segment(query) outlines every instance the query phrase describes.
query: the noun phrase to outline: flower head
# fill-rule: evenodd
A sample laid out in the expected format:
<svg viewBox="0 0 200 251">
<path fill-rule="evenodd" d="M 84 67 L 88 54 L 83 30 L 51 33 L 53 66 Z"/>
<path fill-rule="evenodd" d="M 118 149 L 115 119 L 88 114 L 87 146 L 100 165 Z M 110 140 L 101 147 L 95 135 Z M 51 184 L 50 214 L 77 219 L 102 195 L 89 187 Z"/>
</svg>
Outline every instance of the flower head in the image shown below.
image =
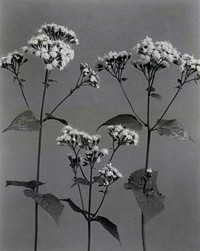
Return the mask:
<svg viewBox="0 0 200 251">
<path fill-rule="evenodd" d="M 146 38 L 136 45 L 133 49 L 138 55 L 139 59 L 133 63 L 136 68 L 143 69 L 143 67 L 154 67 L 158 70 L 167 67 L 172 63 L 178 64 L 177 63 L 180 57 L 180 52 L 179 52 L 174 48 L 170 42 L 164 41 L 156 41 L 154 42 L 151 37 L 146 36 Z"/>
<path fill-rule="evenodd" d="M 100 79 L 97 73 L 91 69 L 88 65 L 89 64 L 83 63 L 81 64 L 80 65 L 80 70 L 83 76 L 83 80 L 82 81 L 83 85 L 87 85 L 97 88 L 99 88 L 100 80 Z"/>
<path fill-rule="evenodd" d="M 9 53 L 6 55 L 1 57 L 0 60 L 0 67 L 14 71 L 18 68 L 24 63 L 28 60 L 25 57 L 24 59 L 24 54 L 18 51 L 14 51 L 14 52 Z"/>
<path fill-rule="evenodd" d="M 83 148 L 91 148 L 98 145 L 100 141 L 100 135 L 89 135 L 89 134 L 79 130 L 75 129 L 69 125 L 65 125 L 67 126 L 64 126 L 61 132 L 61 134 L 57 139 L 57 143 L 58 145 L 62 145 L 66 144 L 73 147 L 77 145 Z"/>
<path fill-rule="evenodd" d="M 79 42 L 77 37 L 74 31 L 67 28 L 67 27 L 55 24 L 56 23 L 51 23 L 53 24 L 44 24 L 39 28 L 37 32 L 40 34 L 46 34 L 52 41 L 56 41 L 58 40 L 62 41 L 66 43 L 78 44 Z"/>
<path fill-rule="evenodd" d="M 114 167 L 113 167 L 111 163 L 108 164 L 101 169 L 100 168 L 99 173 L 103 176 L 104 180 L 102 185 L 105 186 L 111 185 L 114 182 L 120 178 L 122 178 L 123 177 L 121 173 Z"/>
<path fill-rule="evenodd" d="M 33 37 L 28 41 L 29 47 L 23 47 L 24 52 L 27 52 L 43 59 L 46 66 L 46 69 L 51 70 L 55 68 L 62 70 L 68 65 L 70 61 L 74 59 L 74 51 L 69 44 L 64 43 L 64 42 L 59 40 L 53 41 L 46 35 L 44 34 L 40 34 L 34 37 Z"/>
<path fill-rule="evenodd" d="M 111 137 L 112 137 L 113 141 L 117 142 L 119 146 L 120 145 L 127 145 L 134 144 L 136 146 L 138 145 L 139 139 L 139 135 L 133 130 L 131 130 L 127 128 L 126 127 L 119 124 L 120 125 L 113 125 L 108 127 L 108 132 Z"/>
<path fill-rule="evenodd" d="M 188 71 L 188 75 L 190 75 L 194 73 L 197 73 L 197 77 L 200 77 L 200 60 L 196 59 L 192 56 L 186 53 L 184 53 L 180 58 L 178 64 L 181 71 L 181 72 L 186 71 Z"/>
<path fill-rule="evenodd" d="M 107 70 L 109 71 L 110 70 L 114 72 L 124 69 L 124 67 L 130 58 L 132 54 L 125 51 L 118 52 L 114 51 L 110 51 L 108 54 L 104 54 L 104 56 L 100 57 L 98 57 L 96 61 L 96 65 L 95 65 L 98 71 Z"/>
</svg>

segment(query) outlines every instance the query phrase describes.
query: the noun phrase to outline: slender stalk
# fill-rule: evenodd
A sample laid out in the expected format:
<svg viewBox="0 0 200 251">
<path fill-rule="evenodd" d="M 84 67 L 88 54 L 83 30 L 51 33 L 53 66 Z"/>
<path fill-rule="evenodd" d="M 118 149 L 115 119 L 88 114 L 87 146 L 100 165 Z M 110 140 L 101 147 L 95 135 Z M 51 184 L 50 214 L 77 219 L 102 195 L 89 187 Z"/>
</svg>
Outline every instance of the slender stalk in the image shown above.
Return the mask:
<svg viewBox="0 0 200 251">
<path fill-rule="evenodd" d="M 137 114 L 134 108 L 133 107 L 133 106 L 124 89 L 120 80 L 118 80 L 120 87 L 129 105 L 133 113 L 138 120 L 144 125 L 146 124 L 140 119 L 140 118 Z"/>
<path fill-rule="evenodd" d="M 108 186 L 106 186 L 106 188 L 104 192 L 104 194 L 101 201 L 99 206 L 94 214 L 92 218 L 96 218 L 95 217 L 101 208 L 102 206 L 104 201 L 107 194 L 108 188 Z"/>
<path fill-rule="evenodd" d="M 93 171 L 93 167 L 91 164 L 90 169 L 90 177 L 89 192 L 88 210 L 88 216 L 87 220 L 88 226 L 88 249 L 86 250 L 90 251 L 91 249 L 91 211 L 92 195 L 92 177 Z"/>
<path fill-rule="evenodd" d="M 48 70 L 46 70 L 45 75 L 44 87 L 43 92 L 42 100 L 41 105 L 40 116 L 39 123 L 40 121 L 40 126 L 38 142 L 38 146 L 37 163 L 36 181 L 36 192 L 40 191 L 39 190 L 39 184 L 40 170 L 41 154 L 42 136 L 42 127 L 43 123 L 42 122 L 44 106 L 46 91 L 47 87 L 47 83 L 49 74 Z M 37 251 L 38 237 L 38 205 L 35 201 L 35 229 L 34 246 L 34 251 Z"/>
<path fill-rule="evenodd" d="M 146 251 L 146 244 L 145 240 L 146 240 L 145 236 L 145 232 L 144 219 L 144 215 L 145 214 L 141 213 L 141 227 L 142 225 L 141 229 L 142 239 L 143 251 Z"/>
<path fill-rule="evenodd" d="M 68 94 L 55 106 L 53 110 L 49 113 L 48 114 L 44 119 L 44 121 L 48 119 L 48 116 L 52 115 L 60 106 L 64 101 L 68 98 L 79 88 L 80 88 L 81 85 L 78 84 L 81 78 L 82 74 L 82 72 L 79 76 L 79 77 L 76 84 L 74 88 L 70 90 L 69 94 Z"/>
<path fill-rule="evenodd" d="M 29 108 L 30 110 L 29 105 L 24 92 L 22 83 L 21 82 L 18 75 L 19 75 L 19 73 L 15 71 L 12 72 L 14 73 L 16 80 L 17 78 L 18 84 L 19 84 L 22 95 L 28 109 L 29 111 Z"/>
<path fill-rule="evenodd" d="M 180 87 L 175 94 L 171 101 L 161 116 L 156 123 L 151 129 L 152 130 L 158 125 L 167 112 L 171 106 L 177 96 L 181 89 Z"/>
</svg>

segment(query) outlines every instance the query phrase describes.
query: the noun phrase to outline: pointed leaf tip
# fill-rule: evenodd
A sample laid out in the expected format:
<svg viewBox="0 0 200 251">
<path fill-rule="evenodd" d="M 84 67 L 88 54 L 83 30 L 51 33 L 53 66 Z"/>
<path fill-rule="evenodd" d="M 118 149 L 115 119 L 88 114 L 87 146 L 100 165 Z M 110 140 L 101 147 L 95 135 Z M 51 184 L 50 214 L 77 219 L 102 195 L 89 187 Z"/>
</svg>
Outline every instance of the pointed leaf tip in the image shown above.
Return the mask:
<svg viewBox="0 0 200 251">
<path fill-rule="evenodd" d="M 30 110 L 26 110 L 20 114 L 11 122 L 9 126 L 2 131 L 2 133 L 10 130 L 21 131 L 38 131 L 40 128 L 40 124 L 39 120 L 36 119 L 32 111 Z"/>
<path fill-rule="evenodd" d="M 37 185 L 37 181 L 36 180 L 32 180 L 27 182 L 23 181 L 7 180 L 6 183 L 6 187 L 9 186 L 20 186 L 32 189 L 33 190 L 35 189 Z M 43 185 L 44 184 L 46 183 L 40 182 L 39 181 L 39 186 Z"/>
<path fill-rule="evenodd" d="M 131 114 L 121 114 L 114 117 L 113 117 L 102 124 L 97 128 L 97 130 L 103 126 L 115 125 L 120 124 L 130 129 L 138 131 L 142 130 L 142 124 L 138 121 L 136 117 Z"/>
<path fill-rule="evenodd" d="M 121 243 L 118 231 L 117 226 L 108 219 L 104 217 L 100 216 L 96 216 L 98 217 L 94 218 L 94 221 L 96 221 L 100 223 L 104 228 L 106 230 L 115 238 Z"/>
</svg>

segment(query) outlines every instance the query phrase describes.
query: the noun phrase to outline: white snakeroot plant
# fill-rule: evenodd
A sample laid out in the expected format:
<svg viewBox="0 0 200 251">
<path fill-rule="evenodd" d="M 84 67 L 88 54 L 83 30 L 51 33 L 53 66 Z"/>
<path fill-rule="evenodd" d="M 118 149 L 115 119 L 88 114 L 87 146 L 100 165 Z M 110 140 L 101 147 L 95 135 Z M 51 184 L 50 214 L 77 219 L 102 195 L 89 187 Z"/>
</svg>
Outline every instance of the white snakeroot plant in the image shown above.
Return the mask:
<svg viewBox="0 0 200 251">
<path fill-rule="evenodd" d="M 88 86 L 96 88 L 99 88 L 100 80 L 97 73 L 90 68 L 87 64 L 80 64 L 80 74 L 73 88 L 69 89 L 62 100 L 53 108 L 51 112 L 44 114 L 46 93 L 49 86 L 57 81 L 49 77 L 55 69 L 64 70 L 74 58 L 74 51 L 72 47 L 73 44 L 77 45 L 79 42 L 75 32 L 63 26 L 55 24 L 44 24 L 37 30 L 37 34 L 28 41 L 28 45 L 22 47 L 22 52 L 15 51 L 0 58 L 0 67 L 9 71 L 13 74 L 13 79 L 20 87 L 21 92 L 27 108 L 24 112 L 20 113 L 3 132 L 11 130 L 22 131 L 39 131 L 36 168 L 36 179 L 29 181 L 7 181 L 6 186 L 20 186 L 28 188 L 24 192 L 26 196 L 31 197 L 35 202 L 35 222 L 34 226 L 35 230 L 34 239 L 34 245 L 33 250 L 38 251 L 38 227 L 39 223 L 38 216 L 38 205 L 51 215 L 57 223 L 64 207 L 58 198 L 52 194 L 43 194 L 39 193 L 39 187 L 45 183 L 40 182 L 40 164 L 42 156 L 41 151 L 43 135 L 43 123 L 47 121 L 55 120 L 67 126 L 68 122 L 64 119 L 54 117 L 53 114 L 73 93 L 81 87 Z M 45 76 L 41 86 L 43 87 L 40 110 L 40 116 L 38 120 L 31 109 L 24 91 L 24 84 L 26 80 L 21 78 L 22 66 L 29 60 L 25 57 L 25 53 L 28 53 L 43 60 L 45 68 Z M 82 132 L 78 132 L 74 128 L 73 131 L 69 125 L 64 129 L 70 132 L 69 137 L 58 141 L 60 145 L 68 140 L 70 144 L 77 143 L 77 138 L 79 138 L 80 147 L 97 145 L 100 139 L 96 136 L 90 136 Z M 107 154 L 107 150 L 103 149 L 98 152 L 99 158 Z"/>
<path fill-rule="evenodd" d="M 116 79 L 131 109 L 133 114 L 120 114 L 108 120 L 100 126 L 105 125 L 109 125 L 109 133 L 113 140 L 113 146 L 117 141 L 117 145 L 130 144 L 138 145 L 138 136 L 134 133 L 130 133 L 129 129 L 124 128 L 130 128 L 137 131 L 142 130 L 142 128 L 146 128 L 147 133 L 146 138 L 147 143 L 145 157 L 145 165 L 143 169 L 140 169 L 133 172 L 128 179 L 128 182 L 124 185 L 125 189 L 131 189 L 136 199 L 138 205 L 141 210 L 141 224 L 142 246 L 143 251 L 147 251 L 145 235 L 145 224 L 164 209 L 164 197 L 158 190 L 156 183 L 157 174 L 158 172 L 149 167 L 150 150 L 152 133 L 156 132 L 160 135 L 165 135 L 171 138 L 175 138 L 179 140 L 187 140 L 191 139 L 189 135 L 180 123 L 175 119 L 163 119 L 179 93 L 185 85 L 193 82 L 198 83 L 200 76 L 200 61 L 191 56 L 186 53 L 182 54 L 167 41 L 153 41 L 153 39 L 147 36 L 146 38 L 140 41 L 137 45 L 133 47 L 133 52 L 137 54 L 137 59 L 132 61 L 132 65 L 143 74 L 147 83 L 146 88 L 147 94 L 146 119 L 141 118 L 135 110 L 132 103 L 127 94 L 123 86 L 123 82 L 129 80 L 123 76 L 123 72 L 132 53 L 124 53 L 125 60 L 121 58 L 121 52 L 110 52 L 102 57 L 97 57 L 96 64 L 97 71 L 107 71 L 110 75 Z M 177 80 L 176 92 L 169 103 L 156 121 L 152 125 L 151 118 L 152 111 L 151 106 L 152 98 L 154 99 L 161 100 L 161 95 L 157 92 L 154 84 L 157 72 L 174 65 L 180 70 L 180 75 Z"/>
<path fill-rule="evenodd" d="M 60 137 L 57 137 L 57 145 L 62 146 L 66 145 L 71 149 L 71 153 L 68 155 L 69 165 L 73 172 L 74 178 L 74 182 L 72 187 L 77 186 L 80 198 L 80 202 L 81 206 L 77 206 L 70 198 L 61 200 L 68 203 L 75 212 L 81 213 L 87 222 L 88 228 L 88 241 L 87 250 L 90 251 L 91 249 L 91 223 L 95 221 L 99 222 L 109 233 L 119 241 L 120 241 L 117 226 L 110 221 L 106 218 L 99 215 L 98 214 L 108 193 L 109 187 L 119 179 L 122 178 L 122 174 L 116 168 L 112 166 L 111 162 L 118 148 L 124 144 L 118 142 L 117 148 L 114 145 L 115 139 L 109 134 L 111 136 L 112 144 L 112 148 L 111 154 L 107 163 L 103 165 L 101 161 L 103 159 L 108 155 L 108 149 L 100 147 L 101 136 L 96 134 L 92 135 L 89 134 L 74 128 L 69 125 L 63 127 Z M 97 185 L 102 188 L 99 192 L 103 193 L 102 197 L 99 204 L 95 210 L 92 202 L 96 196 L 94 186 Z M 83 197 L 83 187 L 85 187 L 88 191 L 87 196 Z M 102 167 L 98 170 L 95 166 Z M 122 127 L 123 131 L 125 129 Z"/>
</svg>

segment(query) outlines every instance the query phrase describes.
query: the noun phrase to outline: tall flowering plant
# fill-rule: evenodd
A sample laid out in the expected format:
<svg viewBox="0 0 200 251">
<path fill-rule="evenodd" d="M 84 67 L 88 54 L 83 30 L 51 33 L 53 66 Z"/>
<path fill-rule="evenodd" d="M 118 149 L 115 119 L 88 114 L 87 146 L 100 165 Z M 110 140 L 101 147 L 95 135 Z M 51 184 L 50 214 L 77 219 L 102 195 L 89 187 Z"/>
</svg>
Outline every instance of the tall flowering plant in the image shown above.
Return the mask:
<svg viewBox="0 0 200 251">
<path fill-rule="evenodd" d="M 68 154 L 69 166 L 71 167 L 74 177 L 74 182 L 71 187 L 77 186 L 80 199 L 80 207 L 75 204 L 70 198 L 60 200 L 67 202 L 72 209 L 77 213 L 81 213 L 87 222 L 88 243 L 87 250 L 91 251 L 91 236 L 92 232 L 91 227 L 91 223 L 95 221 L 100 223 L 113 237 L 120 241 L 120 239 L 117 226 L 108 219 L 98 214 L 108 194 L 108 191 L 112 184 L 122 177 L 122 175 L 111 163 L 116 152 L 122 145 L 138 145 L 138 135 L 134 130 L 127 129 L 120 125 L 115 126 L 111 126 L 107 129 L 112 141 L 111 153 L 109 160 L 102 165 L 102 161 L 109 153 L 107 148 L 100 148 L 101 135 L 91 135 L 67 125 L 63 127 L 61 134 L 57 139 L 57 143 L 60 147 L 66 145 L 72 151 Z M 96 195 L 96 191 L 95 187 L 97 184 L 100 188 L 99 192 L 102 192 L 102 197 L 95 209 L 94 202 Z M 82 191 L 84 187 L 88 187 L 86 199 L 84 197 Z M 99 166 L 99 168 L 95 167 Z"/>
<path fill-rule="evenodd" d="M 66 125 L 68 124 L 67 120 L 54 117 L 53 114 L 63 103 L 67 99 L 77 90 L 81 87 L 88 86 L 99 88 L 100 81 L 97 73 L 90 68 L 86 63 L 80 65 L 80 74 L 74 87 L 68 91 L 64 98 L 60 100 L 60 102 L 54 106 L 53 110 L 48 113 L 44 114 L 46 94 L 49 86 L 56 81 L 50 77 L 55 69 L 64 70 L 74 58 L 74 50 L 72 46 L 74 44 L 78 44 L 79 42 L 75 32 L 63 26 L 52 23 L 54 24 L 44 24 L 37 30 L 36 35 L 29 40 L 27 46 L 22 47 L 21 51 L 14 51 L 0 58 L 0 66 L 13 74 L 14 81 L 19 85 L 21 93 L 27 109 L 18 115 L 3 132 L 11 130 L 20 131 L 39 131 L 38 138 L 38 142 L 36 166 L 36 178 L 30 181 L 24 181 L 8 180 L 6 184 L 8 186 L 20 186 L 28 188 L 24 192 L 26 196 L 31 197 L 35 202 L 35 222 L 34 247 L 34 251 L 38 251 L 38 227 L 39 223 L 38 218 L 38 206 L 39 206 L 52 216 L 57 223 L 64 207 L 56 196 L 50 193 L 46 194 L 39 193 L 39 187 L 45 183 L 40 181 L 41 158 L 42 158 L 41 152 L 43 136 L 43 123 L 50 120 L 56 120 Z M 44 63 L 44 79 L 41 85 L 43 89 L 42 93 L 39 119 L 35 117 L 27 98 L 25 94 L 24 88 L 26 80 L 21 77 L 21 73 L 23 69 L 23 65 L 28 62 L 26 55 L 27 53 L 42 59 Z"/>
<path fill-rule="evenodd" d="M 134 68 L 141 72 L 147 82 L 146 89 L 147 94 L 146 97 L 146 119 L 141 118 L 134 108 L 134 107 L 125 90 L 123 84 L 128 79 L 123 76 L 123 72 L 132 54 L 124 51 L 120 52 L 110 52 L 101 57 L 98 57 L 96 63 L 96 68 L 100 71 L 107 71 L 110 75 L 116 79 L 132 111 L 132 114 L 120 114 L 110 119 L 103 124 L 104 125 L 120 124 L 128 128 L 132 128 L 139 131 L 145 128 L 147 132 L 146 138 L 146 142 L 145 164 L 143 169 L 140 169 L 133 172 L 128 179 L 128 182 L 124 184 L 125 189 L 130 189 L 132 190 L 138 205 L 141 210 L 141 230 L 143 251 L 147 250 L 145 235 L 145 227 L 149 220 L 164 209 L 164 197 L 159 191 L 156 182 L 158 172 L 149 166 L 150 151 L 152 134 L 156 132 L 160 135 L 165 135 L 171 138 L 175 138 L 181 140 L 191 140 L 191 139 L 188 133 L 176 119 L 164 119 L 164 118 L 174 101 L 185 85 L 193 82 L 198 83 L 200 76 L 200 61 L 187 54 L 182 54 L 167 41 L 154 41 L 149 37 L 147 37 L 134 46 L 133 50 L 138 56 L 137 60 L 131 61 Z M 180 76 L 177 78 L 176 91 L 171 100 L 163 112 L 153 124 L 151 121 L 151 117 L 152 111 L 151 106 L 152 98 L 154 99 L 161 100 L 161 95 L 156 91 L 155 84 L 155 80 L 158 72 L 172 66 L 173 65 L 177 65 L 180 71 Z"/>
</svg>

